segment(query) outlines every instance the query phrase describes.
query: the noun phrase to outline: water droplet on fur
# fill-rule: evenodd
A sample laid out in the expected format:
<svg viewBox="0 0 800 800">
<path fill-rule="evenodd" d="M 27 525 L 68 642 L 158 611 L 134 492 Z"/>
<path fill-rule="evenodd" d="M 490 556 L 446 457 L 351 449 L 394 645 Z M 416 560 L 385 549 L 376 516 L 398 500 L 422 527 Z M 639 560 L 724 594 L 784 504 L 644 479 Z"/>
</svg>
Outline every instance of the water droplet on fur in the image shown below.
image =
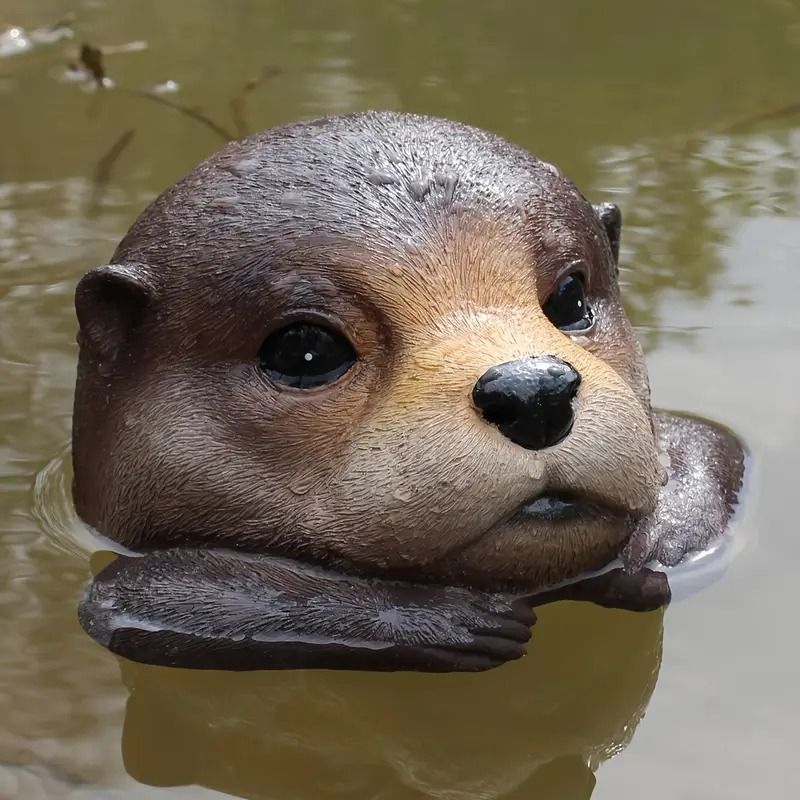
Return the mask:
<svg viewBox="0 0 800 800">
<path fill-rule="evenodd" d="M 278 201 L 284 206 L 291 208 L 300 208 L 306 206 L 306 201 L 304 195 L 299 192 L 290 190 L 281 194 Z"/>
<path fill-rule="evenodd" d="M 257 170 L 259 166 L 259 161 L 255 158 L 241 158 L 236 165 L 237 169 L 243 174 Z"/>
<path fill-rule="evenodd" d="M 541 164 L 542 166 L 554 175 L 560 177 L 561 174 L 558 168 L 554 165 L 548 162 L 542 161 Z"/>
<path fill-rule="evenodd" d="M 435 177 L 436 182 L 443 190 L 443 201 L 445 205 L 451 205 L 458 181 L 457 176 L 439 173 Z"/>
<path fill-rule="evenodd" d="M 528 216 L 526 202 L 526 198 L 518 195 L 515 199 L 515 207 L 523 223 L 526 223 Z"/>
<path fill-rule="evenodd" d="M 378 186 L 383 186 L 392 185 L 398 183 L 397 177 L 391 174 L 377 170 L 372 170 L 367 176 L 367 180 L 371 183 Z"/>
<path fill-rule="evenodd" d="M 421 202 L 429 192 L 431 187 L 431 184 L 429 180 L 416 180 L 409 183 L 409 189 L 412 196 L 417 202 Z"/>
<path fill-rule="evenodd" d="M 544 460 L 534 457 L 529 460 L 527 469 L 528 477 L 535 480 L 539 480 L 543 477 L 545 469 Z"/>
<path fill-rule="evenodd" d="M 408 253 L 414 255 L 419 255 L 422 251 L 421 247 L 412 240 L 408 239 L 405 244 L 405 248 Z"/>
<path fill-rule="evenodd" d="M 207 206 L 223 212 L 234 212 L 240 210 L 238 199 L 234 197 L 221 196 L 209 201 Z"/>
<path fill-rule="evenodd" d="M 312 487 L 312 482 L 307 479 L 301 478 L 289 484 L 290 491 L 295 494 L 302 496 L 308 494 Z"/>
</svg>

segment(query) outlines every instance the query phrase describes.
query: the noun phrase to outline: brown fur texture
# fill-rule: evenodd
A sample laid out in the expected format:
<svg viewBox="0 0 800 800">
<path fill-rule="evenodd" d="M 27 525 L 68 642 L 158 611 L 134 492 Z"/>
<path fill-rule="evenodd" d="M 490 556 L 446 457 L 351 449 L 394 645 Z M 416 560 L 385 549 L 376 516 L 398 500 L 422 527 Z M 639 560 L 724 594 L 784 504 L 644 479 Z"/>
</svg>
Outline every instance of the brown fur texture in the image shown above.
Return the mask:
<svg viewBox="0 0 800 800">
<path fill-rule="evenodd" d="M 289 125 L 230 144 L 162 194 L 133 225 L 108 265 L 89 272 L 77 288 L 76 305 L 81 328 L 73 446 L 76 508 L 84 521 L 129 547 L 220 546 L 293 557 L 374 574 L 410 574 L 424 581 L 541 588 L 603 564 L 616 555 L 638 521 L 654 509 L 664 477 L 654 438 L 645 365 L 620 299 L 612 244 L 592 206 L 558 170 L 494 135 L 456 123 L 419 116 L 372 112 Z M 470 399 L 475 381 L 490 367 L 519 357 L 556 355 L 581 373 L 572 433 L 557 446 L 536 452 L 519 447 L 482 419 Z M 268 333 L 295 319 L 323 320 L 349 337 L 359 357 L 355 368 L 331 386 L 302 392 L 275 386 L 258 368 L 258 350 Z M 587 336 L 572 336 L 553 327 L 540 306 L 577 261 L 585 272 L 596 323 Z M 584 498 L 591 511 L 568 521 L 520 520 L 519 509 L 544 492 Z"/>
</svg>

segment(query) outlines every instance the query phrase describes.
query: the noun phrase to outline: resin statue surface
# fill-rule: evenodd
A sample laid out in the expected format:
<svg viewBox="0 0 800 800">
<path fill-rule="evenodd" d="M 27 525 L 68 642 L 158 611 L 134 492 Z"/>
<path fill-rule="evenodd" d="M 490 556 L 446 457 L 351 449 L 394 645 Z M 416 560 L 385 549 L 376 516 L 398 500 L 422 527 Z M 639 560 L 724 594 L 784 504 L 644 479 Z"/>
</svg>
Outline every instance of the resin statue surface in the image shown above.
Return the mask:
<svg viewBox="0 0 800 800">
<path fill-rule="evenodd" d="M 494 666 L 524 653 L 536 603 L 571 596 L 629 608 L 653 608 L 670 600 L 664 567 L 714 545 L 727 526 L 743 474 L 742 448 L 729 433 L 706 422 L 652 410 L 644 358 L 624 311 L 617 280 L 621 217 L 614 205 L 592 206 L 556 168 L 490 133 L 443 119 L 372 112 L 287 125 L 228 145 L 158 197 L 133 225 L 108 264 L 89 271 L 76 288 L 80 351 L 73 431 L 74 500 L 83 521 L 128 550 L 96 576 L 80 605 L 81 624 L 103 645 L 132 659 L 162 664 L 231 669 L 315 667 L 386 669 L 465 670 Z"/>
</svg>

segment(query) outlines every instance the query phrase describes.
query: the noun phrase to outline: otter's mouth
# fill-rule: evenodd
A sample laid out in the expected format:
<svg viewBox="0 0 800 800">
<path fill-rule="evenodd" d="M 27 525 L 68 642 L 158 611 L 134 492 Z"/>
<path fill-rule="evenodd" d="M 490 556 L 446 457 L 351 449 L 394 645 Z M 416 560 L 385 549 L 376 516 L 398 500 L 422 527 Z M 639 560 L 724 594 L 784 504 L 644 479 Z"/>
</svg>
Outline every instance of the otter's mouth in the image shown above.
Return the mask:
<svg viewBox="0 0 800 800">
<path fill-rule="evenodd" d="M 562 492 L 548 492 L 539 495 L 519 507 L 508 520 L 513 523 L 538 522 L 554 522 L 579 519 L 583 518 L 612 517 L 621 519 L 629 516 L 630 512 L 619 507 L 613 506 L 607 502 L 596 499 Z"/>
<path fill-rule="evenodd" d="M 563 494 L 542 494 L 532 501 L 524 505 L 513 515 L 521 520 L 534 520 L 551 521 L 572 519 L 586 515 L 589 510 L 586 503 L 576 498 Z"/>
</svg>

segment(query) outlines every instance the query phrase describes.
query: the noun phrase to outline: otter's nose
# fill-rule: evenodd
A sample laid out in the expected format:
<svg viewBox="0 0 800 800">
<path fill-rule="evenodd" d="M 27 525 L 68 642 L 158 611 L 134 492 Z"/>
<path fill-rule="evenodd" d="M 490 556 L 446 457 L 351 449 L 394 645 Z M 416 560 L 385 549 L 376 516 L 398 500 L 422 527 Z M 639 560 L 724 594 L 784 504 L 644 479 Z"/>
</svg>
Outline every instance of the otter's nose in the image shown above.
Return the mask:
<svg viewBox="0 0 800 800">
<path fill-rule="evenodd" d="M 581 376 L 569 363 L 552 356 L 523 358 L 492 367 L 477 381 L 472 393 L 473 401 L 486 421 L 497 426 L 504 435 L 517 444 L 528 449 L 537 450 L 552 446 L 563 440 L 571 430 L 573 422 L 572 400 L 576 395 Z"/>
</svg>

